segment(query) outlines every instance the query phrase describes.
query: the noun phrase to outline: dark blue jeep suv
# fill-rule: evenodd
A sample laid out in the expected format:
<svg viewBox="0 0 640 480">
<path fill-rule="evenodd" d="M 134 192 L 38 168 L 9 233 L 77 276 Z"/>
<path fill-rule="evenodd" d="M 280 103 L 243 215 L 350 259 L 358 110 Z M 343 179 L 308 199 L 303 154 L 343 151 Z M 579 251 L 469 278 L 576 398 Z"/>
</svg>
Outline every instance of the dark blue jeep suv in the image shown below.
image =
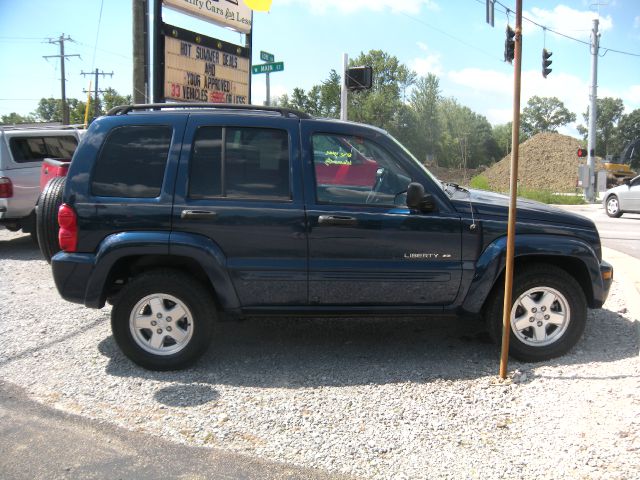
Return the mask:
<svg viewBox="0 0 640 480">
<path fill-rule="evenodd" d="M 507 212 L 507 198 L 440 182 L 404 148 L 383 130 L 360 124 L 313 118 L 300 112 L 255 106 L 162 104 L 118 107 L 93 123 L 73 157 L 58 218 L 62 251 L 51 259 L 57 289 L 64 298 L 96 309 L 112 302 L 112 329 L 117 343 L 129 358 L 148 369 L 179 369 L 198 359 L 210 343 L 213 322 L 220 318 L 267 315 L 441 315 L 449 313 L 483 314 L 494 339 L 501 335 Z M 581 338 L 589 308 L 601 308 L 612 282 L 612 268 L 602 260 L 599 235 L 591 220 L 537 203 L 519 200 L 513 302 L 511 313 L 511 354 L 524 361 L 544 360 L 565 353 Z"/>
</svg>

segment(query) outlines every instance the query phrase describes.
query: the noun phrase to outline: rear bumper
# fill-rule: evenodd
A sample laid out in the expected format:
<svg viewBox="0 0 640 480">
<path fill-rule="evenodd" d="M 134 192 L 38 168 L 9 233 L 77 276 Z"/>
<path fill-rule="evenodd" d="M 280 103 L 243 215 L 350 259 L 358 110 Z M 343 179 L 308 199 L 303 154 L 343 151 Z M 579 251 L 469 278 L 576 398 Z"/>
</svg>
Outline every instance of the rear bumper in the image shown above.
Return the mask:
<svg viewBox="0 0 640 480">
<path fill-rule="evenodd" d="M 63 299 L 75 303 L 83 304 L 89 307 L 100 308 L 100 300 L 87 298 L 87 289 L 94 269 L 95 261 L 95 256 L 91 254 L 72 253 L 58 252 L 52 259 L 51 263 L 54 280 L 58 291 Z"/>
</svg>

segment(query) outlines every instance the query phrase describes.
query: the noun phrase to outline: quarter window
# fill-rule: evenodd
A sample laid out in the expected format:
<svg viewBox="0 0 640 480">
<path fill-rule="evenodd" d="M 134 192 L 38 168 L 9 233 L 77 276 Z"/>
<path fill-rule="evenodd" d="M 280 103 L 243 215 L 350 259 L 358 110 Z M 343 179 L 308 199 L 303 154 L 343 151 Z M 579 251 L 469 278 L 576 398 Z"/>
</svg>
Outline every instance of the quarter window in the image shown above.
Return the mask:
<svg viewBox="0 0 640 480">
<path fill-rule="evenodd" d="M 136 198 L 153 198 L 159 196 L 163 182 L 172 135 L 172 127 L 164 126 L 127 126 L 114 129 L 107 138 L 94 167 L 93 177 L 91 187 L 93 194 L 98 196 Z"/>
<path fill-rule="evenodd" d="M 257 199 L 290 200 L 288 133 L 284 130 L 236 127 L 200 127 L 196 133 L 190 167 L 189 186 L 189 196 L 194 199 L 203 198 L 222 197 L 244 199 Z"/>
</svg>

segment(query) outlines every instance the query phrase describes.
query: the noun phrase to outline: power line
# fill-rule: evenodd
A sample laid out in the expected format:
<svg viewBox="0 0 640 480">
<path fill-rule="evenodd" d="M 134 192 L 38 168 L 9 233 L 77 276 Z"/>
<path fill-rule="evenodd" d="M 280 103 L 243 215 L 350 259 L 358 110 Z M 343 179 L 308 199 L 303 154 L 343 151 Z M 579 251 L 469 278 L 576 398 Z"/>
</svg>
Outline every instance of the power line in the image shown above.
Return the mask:
<svg viewBox="0 0 640 480">
<path fill-rule="evenodd" d="M 588 46 L 592 43 L 571 36 L 548 27 L 537 22 L 533 20 L 523 16 L 523 19 L 532 24 L 542 29 L 553 33 L 560 36 Z M 600 45 L 600 49 L 604 50 L 605 52 L 603 55 L 610 51 L 617 53 L 636 57 L 640 57 L 640 53 L 636 53 L 623 51 L 604 47 Z M 503 13 L 509 14 L 509 13 L 514 11 L 502 3 L 497 0 L 494 2 L 499 5 L 505 9 Z M 477 3 L 484 4 L 485 2 L 481 0 L 475 0 Z"/>
<path fill-rule="evenodd" d="M 102 14 L 103 10 L 104 0 L 101 0 L 100 10 L 99 15 L 98 24 L 96 34 L 96 39 L 95 39 L 93 55 L 92 60 L 92 66 L 91 68 L 93 69 L 95 65 L 95 61 L 96 51 L 98 43 Z"/>
</svg>

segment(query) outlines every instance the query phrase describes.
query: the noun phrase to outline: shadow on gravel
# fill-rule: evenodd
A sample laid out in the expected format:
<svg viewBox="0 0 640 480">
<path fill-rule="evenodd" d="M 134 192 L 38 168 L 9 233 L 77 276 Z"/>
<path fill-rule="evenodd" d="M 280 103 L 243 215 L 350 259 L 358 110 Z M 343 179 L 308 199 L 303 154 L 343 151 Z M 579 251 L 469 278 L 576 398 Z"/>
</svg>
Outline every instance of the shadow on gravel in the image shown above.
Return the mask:
<svg viewBox="0 0 640 480">
<path fill-rule="evenodd" d="M 112 337 L 105 339 L 99 346 L 101 352 L 110 359 L 105 373 L 116 376 L 136 377 L 184 384 L 184 394 L 199 384 L 276 388 L 300 388 L 375 384 L 379 385 L 407 382 L 426 383 L 441 380 L 469 379 L 497 375 L 499 364 L 499 348 L 490 343 L 482 321 L 474 319 L 440 318 L 435 319 L 254 319 L 241 323 L 220 323 L 209 351 L 195 366 L 180 372 L 151 372 L 133 365 L 118 349 Z M 618 313 L 602 310 L 590 313 L 587 330 L 579 345 L 566 355 L 548 362 L 525 364 L 510 359 L 509 369 L 524 371 L 540 366 L 576 365 L 594 362 L 611 362 L 635 356 L 638 348 L 633 324 Z"/>
<path fill-rule="evenodd" d="M 5 234 L 0 239 L 0 259 L 27 261 L 30 260 L 44 260 L 37 244 L 33 242 L 30 235 L 21 235 L 17 233 L 11 233 L 9 239 L 6 240 L 7 236 L 6 232 L 1 232 Z"/>
</svg>

